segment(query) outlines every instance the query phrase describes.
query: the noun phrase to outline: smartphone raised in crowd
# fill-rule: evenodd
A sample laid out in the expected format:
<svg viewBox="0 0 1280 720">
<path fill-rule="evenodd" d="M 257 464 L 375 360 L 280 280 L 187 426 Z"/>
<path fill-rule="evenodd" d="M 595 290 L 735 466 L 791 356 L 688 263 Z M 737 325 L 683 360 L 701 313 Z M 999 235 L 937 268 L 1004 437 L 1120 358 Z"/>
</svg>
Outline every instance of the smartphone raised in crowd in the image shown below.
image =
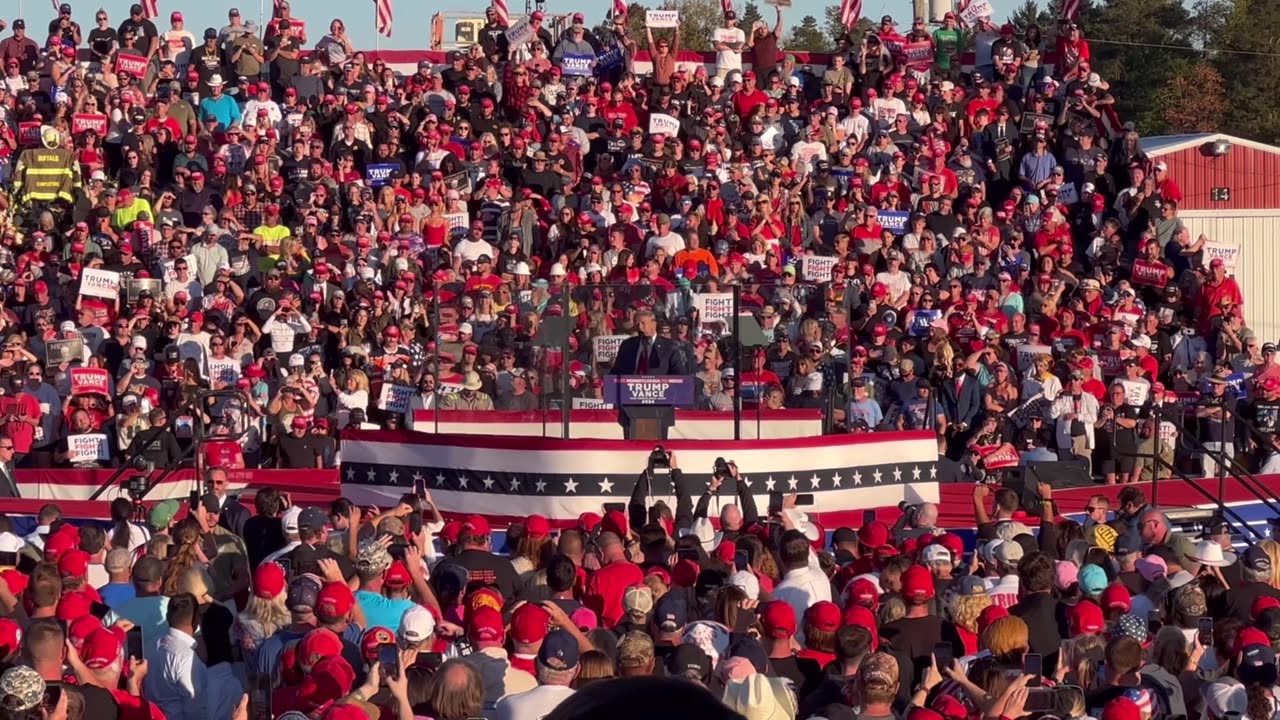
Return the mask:
<svg viewBox="0 0 1280 720">
<path fill-rule="evenodd" d="M 143 642 L 142 629 L 136 626 L 126 631 L 126 648 L 128 657 L 140 660 L 144 659 Z"/>
<path fill-rule="evenodd" d="M 1212 617 L 1201 617 L 1198 622 L 1198 638 L 1201 645 L 1206 648 L 1213 648 L 1214 634 L 1214 622 Z"/>
<path fill-rule="evenodd" d="M 380 665 L 383 678 L 392 677 L 398 677 L 400 673 L 399 666 L 399 651 L 397 645 L 393 643 L 385 643 L 379 645 L 377 649 L 377 658 Z"/>
<path fill-rule="evenodd" d="M 1024 673 L 1033 676 L 1028 683 L 1028 687 L 1039 687 L 1042 685 L 1043 673 L 1043 659 L 1041 654 L 1033 653 L 1029 653 L 1024 656 Z"/>
<path fill-rule="evenodd" d="M 945 672 L 950 668 L 954 661 L 954 653 L 952 644 L 948 642 L 941 642 L 934 645 L 933 653 L 937 668 L 941 672 Z"/>
</svg>

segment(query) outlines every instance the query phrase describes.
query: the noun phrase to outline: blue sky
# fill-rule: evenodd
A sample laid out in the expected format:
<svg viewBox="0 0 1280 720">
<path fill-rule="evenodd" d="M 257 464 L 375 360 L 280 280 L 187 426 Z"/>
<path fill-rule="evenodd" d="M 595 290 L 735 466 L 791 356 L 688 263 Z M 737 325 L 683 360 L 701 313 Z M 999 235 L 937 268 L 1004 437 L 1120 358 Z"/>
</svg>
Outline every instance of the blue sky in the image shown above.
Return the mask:
<svg viewBox="0 0 1280 720">
<path fill-rule="evenodd" d="M 374 0 L 293 0 L 294 13 L 307 21 L 309 40 L 318 38 L 333 17 L 342 17 L 357 48 L 374 49 L 376 37 L 384 49 L 422 49 L 428 45 L 430 13 L 436 8 L 462 9 L 483 7 L 484 0 L 446 0 L 429 4 L 430 10 L 424 8 L 422 0 L 392 0 L 396 17 L 393 39 L 379 38 L 374 31 Z M 160 15 L 156 26 L 162 31 L 167 30 L 169 13 L 176 9 L 184 13 L 187 28 L 198 37 L 206 26 L 220 27 L 226 24 L 227 9 L 237 6 L 245 19 L 256 19 L 259 9 L 258 2 L 240 3 L 235 0 L 199 3 L 158 0 Z M 93 13 L 99 7 L 105 8 L 115 27 L 126 15 L 132 0 L 68 0 L 73 6 L 74 17 L 86 32 L 93 26 Z M 56 15 L 51 0 L 19 0 L 16 4 L 24 12 L 30 28 L 43 28 Z M 902 0 L 864 0 L 863 15 L 876 18 L 887 13 L 902 21 L 911 16 L 911 4 Z M 793 7 L 784 10 L 788 27 L 805 15 L 812 15 L 822 21 L 824 8 L 834 0 L 793 0 Z M 584 3 L 567 0 L 547 0 L 545 10 L 551 13 L 579 11 Z M 610 4 L 605 0 L 599 0 L 588 4 L 599 9 L 589 12 L 588 21 L 593 24 L 601 19 Z M 1015 4 L 1014 0 L 993 0 L 997 17 L 1003 17 Z M 13 3 L 5 2 L 2 14 L 9 23 L 17 16 Z M 524 0 L 507 0 L 512 13 L 523 12 Z M 762 12 L 769 16 L 771 10 L 760 1 Z M 269 16 L 271 0 L 265 0 L 266 11 Z M 735 0 L 740 10 L 744 0 Z"/>
</svg>

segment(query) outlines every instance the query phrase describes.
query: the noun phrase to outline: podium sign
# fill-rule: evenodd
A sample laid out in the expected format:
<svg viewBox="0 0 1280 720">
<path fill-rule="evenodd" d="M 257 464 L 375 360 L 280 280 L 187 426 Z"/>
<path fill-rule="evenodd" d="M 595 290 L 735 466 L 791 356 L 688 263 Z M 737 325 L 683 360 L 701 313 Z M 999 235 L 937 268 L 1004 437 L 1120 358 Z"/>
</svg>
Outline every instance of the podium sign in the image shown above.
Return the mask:
<svg viewBox="0 0 1280 720">
<path fill-rule="evenodd" d="M 694 378 L 690 376 L 673 376 L 630 375 L 626 376 L 605 376 L 604 397 L 607 402 L 619 407 L 640 405 L 653 406 L 692 406 L 694 399 Z"/>
</svg>

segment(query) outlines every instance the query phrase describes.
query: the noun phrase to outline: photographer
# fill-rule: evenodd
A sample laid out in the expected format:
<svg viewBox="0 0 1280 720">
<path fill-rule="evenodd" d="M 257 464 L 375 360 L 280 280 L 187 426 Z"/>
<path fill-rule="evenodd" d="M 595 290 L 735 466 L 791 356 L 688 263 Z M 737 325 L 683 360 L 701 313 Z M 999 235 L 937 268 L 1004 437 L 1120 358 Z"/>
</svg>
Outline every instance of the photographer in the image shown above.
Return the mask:
<svg viewBox="0 0 1280 720">
<path fill-rule="evenodd" d="M 923 536 L 935 534 L 938 512 L 937 504 L 927 502 L 914 505 L 904 502 L 898 504 L 901 514 L 892 529 L 895 544 L 901 544 L 909 540 Z"/>
<path fill-rule="evenodd" d="M 740 479 L 739 471 L 735 462 L 731 460 L 726 462 L 723 458 L 718 458 L 713 468 L 712 478 L 706 490 L 699 499 L 693 514 L 693 519 L 706 518 L 712 498 L 718 495 L 720 489 L 726 478 L 733 478 L 737 502 L 724 505 L 720 508 L 721 533 L 724 540 L 736 541 L 743 528 L 759 521 L 759 514 L 753 497 Z"/>
<path fill-rule="evenodd" d="M 651 453 L 647 468 L 638 478 L 635 484 L 627 507 L 628 521 L 632 528 L 642 528 L 648 521 L 649 500 L 653 494 L 652 482 L 655 470 L 668 469 L 671 491 L 676 498 L 674 525 L 676 531 L 691 528 L 693 521 L 693 506 L 691 496 L 683 473 L 678 466 L 675 454 L 659 445 Z"/>
</svg>

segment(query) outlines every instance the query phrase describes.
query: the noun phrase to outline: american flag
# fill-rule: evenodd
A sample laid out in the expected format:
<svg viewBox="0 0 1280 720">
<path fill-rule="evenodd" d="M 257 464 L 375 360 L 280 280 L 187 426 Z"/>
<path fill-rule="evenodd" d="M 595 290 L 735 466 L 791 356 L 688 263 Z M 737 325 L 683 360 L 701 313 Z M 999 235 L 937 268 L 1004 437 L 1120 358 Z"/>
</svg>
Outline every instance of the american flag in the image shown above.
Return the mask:
<svg viewBox="0 0 1280 720">
<path fill-rule="evenodd" d="M 840 15 L 842 23 L 848 30 L 852 30 L 857 22 L 860 18 L 862 10 L 862 0 L 842 0 L 840 10 Z"/>
<path fill-rule="evenodd" d="M 509 27 L 510 25 L 509 15 L 506 0 L 492 0 L 492 6 L 496 13 L 497 18 L 501 25 Z"/>
<path fill-rule="evenodd" d="M 158 6 L 158 0 L 141 0 L 141 4 L 143 9 L 143 13 L 144 17 L 149 19 L 157 17 L 159 15 Z M 58 2 L 54 2 L 55 6 L 59 4 Z"/>
<path fill-rule="evenodd" d="M 1062 0 L 1060 8 L 1059 20 L 1065 22 L 1075 22 L 1079 15 L 1081 8 L 1081 0 Z"/>
<path fill-rule="evenodd" d="M 376 29 L 378 33 L 389 38 L 392 36 L 393 14 L 391 0 L 374 0 L 376 11 Z"/>
<path fill-rule="evenodd" d="M 282 14 L 282 3 L 286 0 L 273 0 L 273 7 L 272 18 L 279 18 Z"/>
<path fill-rule="evenodd" d="M 626 0 L 614 0 L 613 7 L 613 17 L 617 17 L 626 16 L 628 9 L 628 5 Z"/>
</svg>

